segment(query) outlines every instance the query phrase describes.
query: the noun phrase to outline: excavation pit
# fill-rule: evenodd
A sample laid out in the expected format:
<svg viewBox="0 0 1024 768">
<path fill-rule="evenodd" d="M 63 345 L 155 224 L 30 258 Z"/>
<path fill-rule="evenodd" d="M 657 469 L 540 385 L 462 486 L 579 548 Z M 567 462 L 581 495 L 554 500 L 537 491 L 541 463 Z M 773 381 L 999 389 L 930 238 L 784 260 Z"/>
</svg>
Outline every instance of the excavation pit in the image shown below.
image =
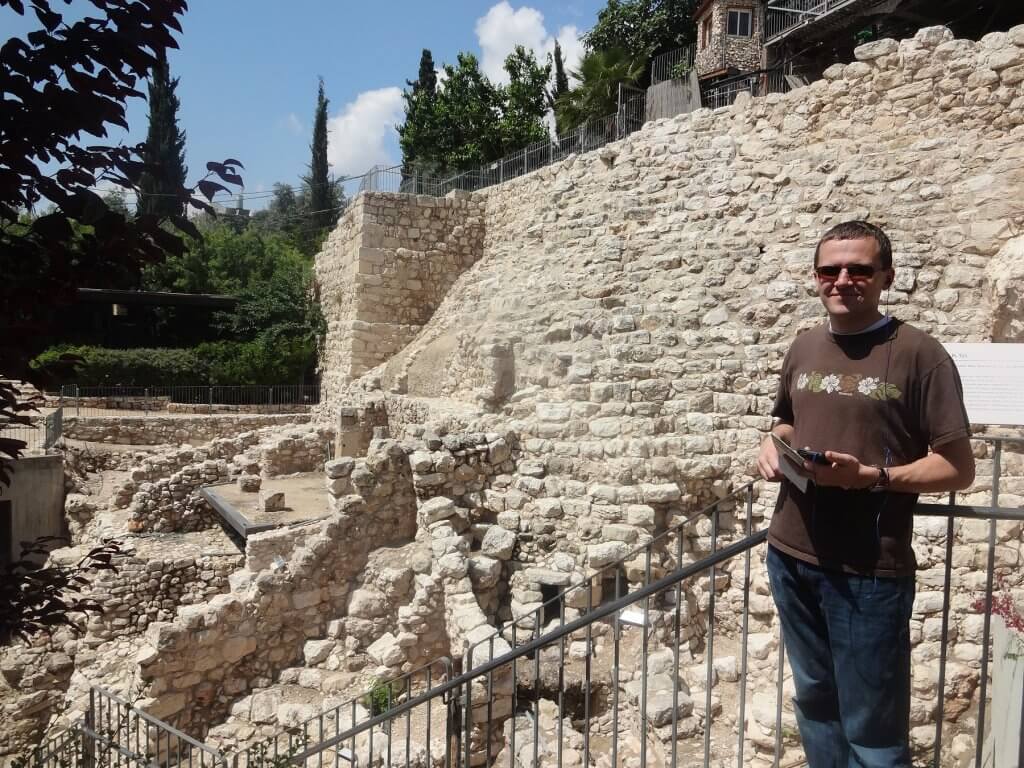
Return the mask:
<svg viewBox="0 0 1024 768">
<path fill-rule="evenodd" d="M 325 486 L 326 476 L 321 472 L 311 472 L 263 479 L 259 493 L 242 491 L 235 482 L 213 484 L 202 487 L 199 492 L 229 526 L 245 539 L 253 534 L 293 524 L 323 519 L 330 514 L 328 495 Z M 284 507 L 270 511 L 264 509 L 260 500 L 270 494 L 284 493 Z"/>
</svg>

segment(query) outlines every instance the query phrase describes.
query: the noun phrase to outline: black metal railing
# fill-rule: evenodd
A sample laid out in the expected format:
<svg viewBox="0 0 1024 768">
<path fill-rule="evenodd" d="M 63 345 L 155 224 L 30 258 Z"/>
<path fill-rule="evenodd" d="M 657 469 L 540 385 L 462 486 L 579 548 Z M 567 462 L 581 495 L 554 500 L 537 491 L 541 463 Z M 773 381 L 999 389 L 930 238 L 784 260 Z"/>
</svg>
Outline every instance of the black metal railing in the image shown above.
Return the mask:
<svg viewBox="0 0 1024 768">
<path fill-rule="evenodd" d="M 228 413 L 247 410 L 267 412 L 308 408 L 319 403 L 320 395 L 319 384 L 304 385 L 208 385 L 134 386 L 88 386 L 66 385 L 61 388 L 59 395 L 48 399 L 65 408 L 64 417 L 143 415 L 151 415 L 170 412 L 195 413 Z"/>
<path fill-rule="evenodd" d="M 694 46 L 687 46 L 669 51 L 654 57 L 651 62 L 651 86 L 673 79 L 677 79 L 694 67 L 696 51 Z"/>
<path fill-rule="evenodd" d="M 797 28 L 814 22 L 823 17 L 852 4 L 855 0 L 771 0 L 765 8 L 765 35 L 766 43 L 770 43 Z"/>
<path fill-rule="evenodd" d="M 743 92 L 749 92 L 753 97 L 762 96 L 772 93 L 787 93 L 791 88 L 785 72 L 781 69 L 753 71 L 718 81 L 702 88 L 702 105 L 707 108 L 715 109 L 732 105 L 738 95 Z"/>
<path fill-rule="evenodd" d="M 574 615 L 563 608 L 545 630 L 539 620 L 521 637 L 514 623 L 468 651 L 462 674 L 291 757 L 292 764 L 311 766 L 324 751 L 346 742 L 356 759 L 366 758 L 370 735 L 397 754 L 418 752 L 415 732 L 405 729 L 396 748 L 391 723 L 414 716 L 420 708 L 444 702 L 449 712 L 443 764 L 447 766 L 536 764 L 563 765 L 571 748 L 586 766 L 598 750 L 611 756 L 612 766 L 634 758 L 642 765 L 652 764 L 655 751 L 665 765 L 745 764 L 752 742 L 747 741 L 748 700 L 750 693 L 751 558 L 765 547 L 767 530 L 753 530 L 753 493 L 745 488 L 746 518 L 741 524 L 719 526 L 719 514 L 709 515 L 709 553 L 698 561 L 685 563 L 684 535 L 673 539 L 675 568 L 661 576 L 645 556 L 640 587 L 606 601 L 593 598 L 593 578 L 586 583 L 592 597 Z M 984 623 L 975 719 L 966 721 L 976 744 L 975 766 L 981 766 L 989 696 L 991 621 L 995 569 L 996 527 L 1000 521 L 1024 522 L 1024 510 L 999 508 L 1000 465 L 1005 438 L 984 439 L 993 467 L 990 506 L 962 506 L 951 493 L 948 504 L 920 504 L 917 515 L 947 517 L 942 654 L 934 708 L 935 744 L 926 760 L 936 767 L 949 763 L 952 735 L 945 714 L 948 690 L 945 676 L 953 582 L 952 565 L 957 521 L 984 520 L 989 528 L 985 587 L 978 600 Z M 761 696 L 772 696 L 771 746 L 760 755 L 779 766 L 785 747 L 798 747 L 798 733 L 785 723 L 786 646 L 778 636 L 766 652 L 761 635 Z M 733 647 L 739 667 L 733 681 L 717 679 L 716 658 L 721 642 Z M 687 688 L 680 676 L 682 658 L 697 648 L 692 658 L 704 669 L 702 690 Z M 719 579 L 740 581 L 725 609 L 717 607 L 726 587 Z M 774 694 L 766 689 L 765 669 L 774 670 Z M 719 536 L 742 534 L 741 540 L 723 544 Z M 1024 734 L 1010 734 L 1018 740 L 1024 751 Z M 739 735 L 727 738 L 735 722 Z M 695 599 L 700 610 L 690 610 Z"/>
<path fill-rule="evenodd" d="M 257 741 L 245 747 L 232 757 L 232 768 L 258 768 L 264 766 L 286 764 L 314 744 L 319 744 L 376 716 L 390 711 L 400 703 L 451 679 L 452 675 L 452 660 L 447 657 L 440 657 L 396 678 L 380 681 L 359 696 L 326 710 L 271 738 Z M 443 733 L 446 726 L 446 710 L 439 706 L 432 708 L 428 704 L 423 725 L 425 744 L 426 765 L 432 765 L 430 743 L 433 735 L 439 730 Z M 342 764 L 355 765 L 356 745 L 336 742 L 332 749 L 317 753 L 316 765 L 320 768 L 326 763 L 336 766 Z M 415 730 L 410 712 L 403 722 L 399 722 L 388 733 L 388 739 L 400 738 L 400 729 L 409 734 Z M 369 737 L 369 750 L 373 749 L 373 733 Z M 390 754 L 386 765 L 391 765 Z M 406 743 L 411 746 L 411 737 Z"/>
<path fill-rule="evenodd" d="M 90 691 L 88 709 L 82 719 L 57 736 L 47 739 L 32 753 L 28 768 L 154 768 L 158 766 L 174 766 L 178 768 L 228 768 L 228 762 L 220 752 L 178 730 L 168 723 L 137 708 L 131 703 L 101 688 L 93 687 Z"/>
<path fill-rule="evenodd" d="M 645 122 L 646 94 L 635 89 L 625 88 L 625 95 L 621 96 L 616 113 L 602 118 L 590 120 L 578 127 L 550 139 L 537 142 L 476 169 L 449 175 L 405 169 L 400 166 L 374 168 L 362 177 L 359 191 L 415 194 L 442 197 L 453 191 L 471 192 L 499 184 L 561 161 L 571 155 L 589 152 L 621 139 L 640 129 Z"/>
<path fill-rule="evenodd" d="M 449 667 L 436 677 L 415 678 L 422 670 L 376 687 L 369 695 L 329 710 L 274 740 L 280 748 L 254 746 L 234 760 L 248 768 L 259 764 L 315 766 L 353 764 L 476 766 L 589 764 L 598 754 L 611 756 L 611 764 L 746 765 L 751 748 L 778 767 L 785 748 L 800 746 L 785 700 L 786 650 L 765 591 L 755 591 L 752 564 L 754 553 L 764 553 L 768 530 L 756 527 L 754 486 L 748 486 L 690 517 L 655 546 L 635 549 L 618 562 L 611 596 L 596 591 L 594 574 L 584 581 L 585 602 L 576 594 L 557 597 L 558 615 L 545 614 L 527 630 L 516 620 L 468 649 L 461 674 L 453 677 Z M 946 518 L 943 563 L 935 545 L 928 578 L 934 590 L 938 568 L 942 569 L 941 647 L 935 705 L 928 708 L 936 732 L 930 754 L 915 756 L 936 768 L 952 763 L 953 720 L 947 717 L 949 686 L 947 672 L 954 589 L 954 548 L 960 528 L 973 521 L 988 523 L 983 573 L 958 583 L 958 600 L 977 598 L 973 604 L 983 620 L 976 693 L 959 691 L 955 728 L 975 738 L 975 768 L 981 768 L 989 713 L 993 605 L 997 571 L 1020 580 L 1015 567 L 995 564 L 1001 522 L 1010 541 L 1020 540 L 1024 509 L 1000 507 L 1004 446 L 1024 441 L 1015 437 L 988 437 L 975 441 L 976 453 L 992 465 L 989 505 L 956 505 L 957 494 L 950 494 L 946 504 L 920 503 L 915 513 L 921 518 Z M 200 746 L 162 722 L 167 748 L 131 746 L 131 729 L 106 727 L 106 741 L 101 741 L 95 725 L 104 708 L 91 702 L 88 738 L 127 758 L 171 755 L 171 737 L 187 746 L 183 760 Z M 719 672 L 723 646 L 735 657 L 731 673 Z M 126 702 L 114 699 L 113 722 L 132 721 L 121 713 Z M 754 742 L 747 727 L 764 724 L 768 736 Z M 1009 737 L 1024 757 L 1024 731 Z M 754 617 L 763 625 L 760 634 L 749 633 Z M 751 707 L 747 704 L 753 690 L 762 698 Z M 629 580 L 632 591 L 621 594 L 623 580 Z M 205 748 L 211 759 L 222 759 L 218 751 Z"/>
</svg>

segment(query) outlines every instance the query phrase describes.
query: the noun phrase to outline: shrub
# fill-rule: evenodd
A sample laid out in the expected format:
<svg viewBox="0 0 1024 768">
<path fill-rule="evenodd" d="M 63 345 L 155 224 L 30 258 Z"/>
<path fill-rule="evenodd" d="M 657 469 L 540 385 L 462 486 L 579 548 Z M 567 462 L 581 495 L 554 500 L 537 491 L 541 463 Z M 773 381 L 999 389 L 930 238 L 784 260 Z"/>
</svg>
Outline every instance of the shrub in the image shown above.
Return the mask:
<svg viewBox="0 0 1024 768">
<path fill-rule="evenodd" d="M 68 382 L 84 386 L 140 386 L 285 384 L 311 380 L 315 357 L 312 340 L 264 335 L 252 341 L 240 342 L 226 341 L 204 343 L 192 348 L 112 349 L 88 346 L 63 346 L 51 348 L 36 358 L 35 366 L 58 359 L 61 354 L 73 354 L 83 359 L 82 363 Z"/>
</svg>

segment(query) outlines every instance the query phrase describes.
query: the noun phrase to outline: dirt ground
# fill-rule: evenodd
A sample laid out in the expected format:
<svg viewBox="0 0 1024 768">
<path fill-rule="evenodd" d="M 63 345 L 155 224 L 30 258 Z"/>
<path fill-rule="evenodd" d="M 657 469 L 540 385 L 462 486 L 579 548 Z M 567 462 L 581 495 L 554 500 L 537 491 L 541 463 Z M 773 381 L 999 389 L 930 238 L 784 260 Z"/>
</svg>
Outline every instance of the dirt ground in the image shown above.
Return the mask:
<svg viewBox="0 0 1024 768">
<path fill-rule="evenodd" d="M 219 485 L 215 487 L 216 494 L 242 515 L 252 524 L 266 524 L 283 525 L 322 518 L 329 515 L 330 511 L 324 473 L 317 472 L 262 479 L 261 491 L 265 493 L 284 492 L 286 508 L 272 512 L 262 512 L 259 508 L 259 493 L 241 491 L 235 483 Z"/>
</svg>

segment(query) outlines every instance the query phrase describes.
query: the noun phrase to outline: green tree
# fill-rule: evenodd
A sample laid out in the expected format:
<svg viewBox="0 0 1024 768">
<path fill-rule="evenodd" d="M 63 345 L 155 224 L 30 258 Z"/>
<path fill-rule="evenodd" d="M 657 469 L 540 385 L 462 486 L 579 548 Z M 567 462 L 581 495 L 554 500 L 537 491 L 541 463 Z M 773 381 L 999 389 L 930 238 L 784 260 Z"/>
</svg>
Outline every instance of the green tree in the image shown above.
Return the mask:
<svg viewBox="0 0 1024 768">
<path fill-rule="evenodd" d="M 645 61 L 632 58 L 625 49 L 617 49 L 589 51 L 584 54 L 578 69 L 571 74 L 578 80 L 577 86 L 565 94 L 556 105 L 556 115 L 560 125 L 567 130 L 577 127 L 588 120 L 601 118 L 615 113 L 618 105 L 618 88 L 620 84 L 635 85 L 644 73 Z"/>
<path fill-rule="evenodd" d="M 415 81 L 406 81 L 407 87 L 403 92 L 406 118 L 403 124 L 397 127 L 400 145 L 403 155 L 403 176 L 408 177 L 426 164 L 426 158 L 431 158 L 436 154 L 434 148 L 436 132 L 436 107 L 434 102 L 437 91 L 437 77 L 431 50 L 422 49 L 418 76 Z"/>
<path fill-rule="evenodd" d="M 554 81 L 548 96 L 548 108 L 555 113 L 556 121 L 556 133 L 561 133 L 565 128 L 559 124 L 556 108 L 557 103 L 570 91 L 569 79 L 565 70 L 563 54 L 560 45 L 556 38 L 553 54 Z"/>
<path fill-rule="evenodd" d="M 332 210 L 337 200 L 329 177 L 328 148 L 328 130 L 327 126 L 329 101 L 325 95 L 323 78 L 319 82 L 317 102 L 314 117 L 311 147 L 311 159 L 308 174 L 304 179 L 310 224 L 314 230 L 324 230 L 331 226 L 336 218 L 337 212 Z"/>
<path fill-rule="evenodd" d="M 510 154 L 528 145 L 549 138 L 549 132 L 543 121 L 547 109 L 546 86 L 551 76 L 551 64 L 539 65 L 532 51 L 528 51 L 522 46 L 516 46 L 515 50 L 506 59 L 504 67 L 510 78 L 509 84 L 498 92 L 501 100 L 498 106 L 501 116 L 498 128 L 501 142 L 500 155 Z"/>
<path fill-rule="evenodd" d="M 649 85 L 650 75 L 648 63 L 655 56 L 693 42 L 697 38 L 693 17 L 698 0 L 608 0 L 607 6 L 598 13 L 597 23 L 584 37 L 585 46 L 590 52 L 623 49 L 631 60 L 645 62 L 644 70 L 636 83 L 643 87 Z"/>
<path fill-rule="evenodd" d="M 141 157 L 148 167 L 139 182 L 138 213 L 160 216 L 180 216 L 185 206 L 177 193 L 184 185 L 187 173 L 185 162 L 185 132 L 179 128 L 177 115 L 180 103 L 176 93 L 178 78 L 170 79 L 168 61 L 164 57 L 157 60 L 148 86 L 149 128 Z"/>
<path fill-rule="evenodd" d="M 495 85 L 481 72 L 477 58 L 470 53 L 459 53 L 456 65 L 445 65 L 445 82 L 431 96 L 428 90 L 417 90 L 416 83 L 406 93 L 406 120 L 398 129 L 406 174 L 415 169 L 441 174 L 474 169 L 549 136 L 542 120 L 547 109 L 546 88 L 551 72 L 550 65 L 539 65 L 533 53 L 520 46 L 506 59 L 505 69 L 511 79 L 507 86 Z"/>
</svg>

